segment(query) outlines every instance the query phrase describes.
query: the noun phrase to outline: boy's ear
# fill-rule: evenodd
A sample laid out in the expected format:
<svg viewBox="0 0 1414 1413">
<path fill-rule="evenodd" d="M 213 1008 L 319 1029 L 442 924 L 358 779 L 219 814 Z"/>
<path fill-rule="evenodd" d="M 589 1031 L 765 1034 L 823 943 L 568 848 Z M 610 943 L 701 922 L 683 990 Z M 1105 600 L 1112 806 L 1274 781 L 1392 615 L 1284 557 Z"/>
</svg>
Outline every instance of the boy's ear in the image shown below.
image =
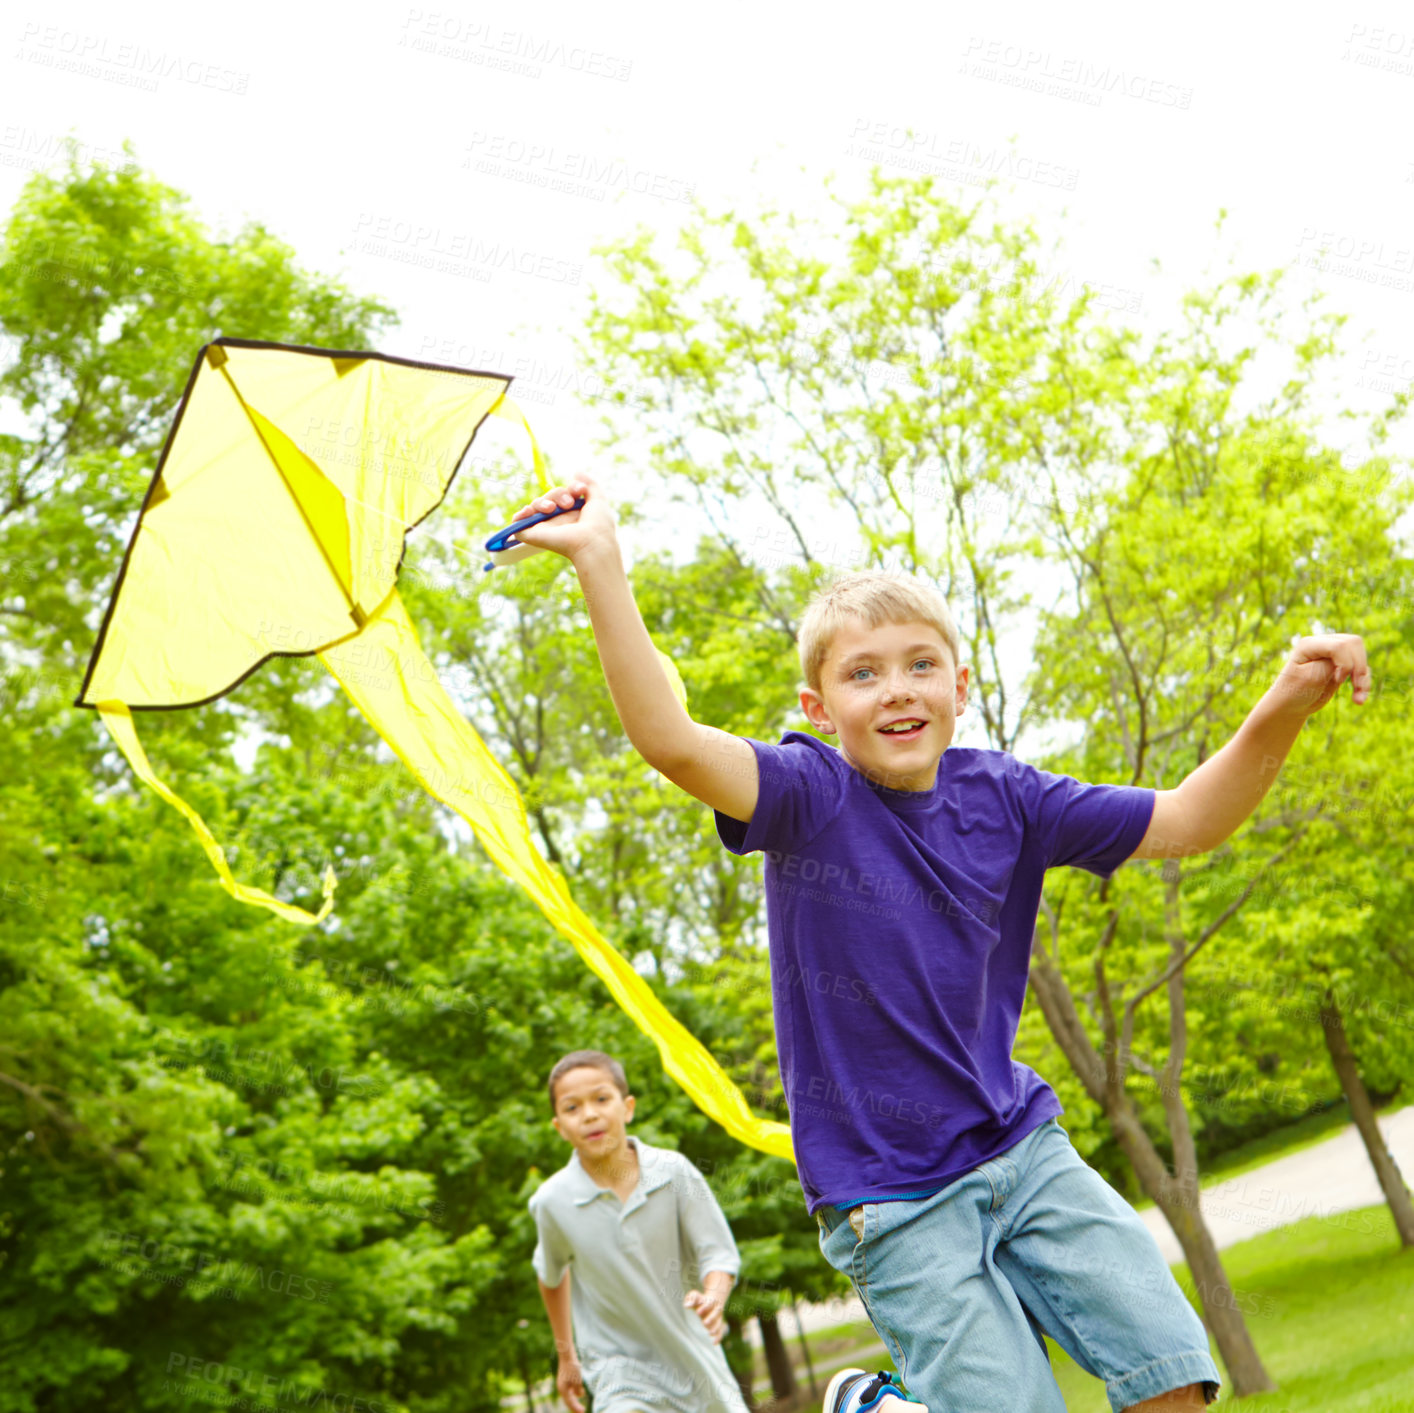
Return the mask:
<svg viewBox="0 0 1414 1413">
<path fill-rule="evenodd" d="M 630 1094 L 625 1096 L 625 1124 L 632 1120 L 636 1105 L 636 1096 Z"/>
<path fill-rule="evenodd" d="M 822 697 L 811 688 L 806 687 L 801 690 L 799 700 L 803 712 L 812 726 L 828 735 L 836 734 Z"/>
</svg>

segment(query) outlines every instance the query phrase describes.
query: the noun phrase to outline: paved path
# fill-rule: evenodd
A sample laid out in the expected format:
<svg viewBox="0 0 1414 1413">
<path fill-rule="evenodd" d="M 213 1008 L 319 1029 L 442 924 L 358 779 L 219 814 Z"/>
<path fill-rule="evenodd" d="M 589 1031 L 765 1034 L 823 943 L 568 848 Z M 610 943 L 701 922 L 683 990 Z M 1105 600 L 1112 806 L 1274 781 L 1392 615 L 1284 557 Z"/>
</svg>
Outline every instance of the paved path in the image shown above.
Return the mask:
<svg viewBox="0 0 1414 1413">
<path fill-rule="evenodd" d="M 1313 1215 L 1337 1221 L 1344 1212 L 1385 1201 L 1359 1133 L 1352 1123 L 1327 1140 L 1202 1190 L 1201 1208 L 1219 1249 Z M 1414 1109 L 1413 1105 L 1378 1119 L 1381 1132 L 1407 1184 L 1414 1184 Z M 849 1321 L 868 1319 L 860 1301 L 852 1296 L 818 1305 L 799 1305 L 804 1328 L 811 1332 Z M 1182 1251 L 1161 1211 L 1151 1207 L 1140 1213 L 1168 1262 L 1182 1261 Z M 779 1316 L 788 1341 L 796 1335 L 795 1318 L 787 1308 Z M 757 1342 L 757 1326 L 751 1321 L 748 1337 Z"/>
<path fill-rule="evenodd" d="M 1328 1140 L 1201 1190 L 1201 1211 L 1219 1249 L 1313 1215 L 1338 1222 L 1341 1213 L 1385 1202 L 1368 1154 L 1353 1123 Z M 1378 1119 L 1379 1128 L 1407 1184 L 1414 1180 L 1414 1105 Z M 1182 1250 L 1160 1210 L 1150 1207 L 1140 1214 L 1155 1238 L 1166 1259 L 1172 1263 L 1182 1259 Z"/>
</svg>

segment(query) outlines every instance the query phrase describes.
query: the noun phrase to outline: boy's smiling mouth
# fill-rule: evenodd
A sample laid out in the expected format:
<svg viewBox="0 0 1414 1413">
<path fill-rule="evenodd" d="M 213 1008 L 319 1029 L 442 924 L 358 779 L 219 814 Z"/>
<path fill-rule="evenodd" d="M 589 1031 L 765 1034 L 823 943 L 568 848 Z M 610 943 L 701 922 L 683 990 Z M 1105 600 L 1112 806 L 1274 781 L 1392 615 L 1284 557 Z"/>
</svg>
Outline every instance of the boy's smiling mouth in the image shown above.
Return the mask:
<svg viewBox="0 0 1414 1413">
<path fill-rule="evenodd" d="M 878 733 L 904 740 L 916 739 L 926 727 L 927 723 L 922 718 L 912 717 L 904 717 L 878 728 Z"/>
</svg>

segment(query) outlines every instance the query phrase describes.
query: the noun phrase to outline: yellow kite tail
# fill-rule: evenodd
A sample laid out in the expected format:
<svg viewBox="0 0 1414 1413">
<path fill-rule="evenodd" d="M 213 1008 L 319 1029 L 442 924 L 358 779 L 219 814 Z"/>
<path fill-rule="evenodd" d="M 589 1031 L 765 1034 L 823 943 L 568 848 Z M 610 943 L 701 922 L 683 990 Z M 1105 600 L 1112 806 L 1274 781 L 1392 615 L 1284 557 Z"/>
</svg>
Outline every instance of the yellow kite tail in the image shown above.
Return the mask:
<svg viewBox="0 0 1414 1413">
<path fill-rule="evenodd" d="M 314 914 L 282 901 L 259 889 L 238 883 L 233 877 L 222 849 L 198 813 L 165 784 L 155 773 L 136 734 L 132 717 L 128 707 L 119 701 L 99 702 L 97 709 L 104 724 L 136 774 L 152 789 L 186 818 L 199 839 L 225 890 L 238 901 L 267 908 L 289 922 L 310 925 L 320 922 L 329 914 L 333 906 L 336 881 L 332 868 L 326 868 L 323 880 L 323 903 L 319 912 Z"/>
<path fill-rule="evenodd" d="M 598 931 L 571 898 L 566 883 L 539 852 L 532 840 L 523 803 L 514 782 L 445 692 L 421 648 L 414 628 L 395 590 L 370 619 L 356 640 L 327 649 L 319 656 L 372 725 L 429 792 L 465 818 L 495 864 L 528 892 L 547 918 L 605 984 L 616 1002 L 657 1046 L 665 1068 L 701 1109 L 742 1143 L 789 1160 L 793 1157 L 789 1126 L 755 1117 L 741 1092 L 702 1045 L 667 1010 L 645 981 Z M 663 657 L 671 682 L 678 674 Z"/>
</svg>

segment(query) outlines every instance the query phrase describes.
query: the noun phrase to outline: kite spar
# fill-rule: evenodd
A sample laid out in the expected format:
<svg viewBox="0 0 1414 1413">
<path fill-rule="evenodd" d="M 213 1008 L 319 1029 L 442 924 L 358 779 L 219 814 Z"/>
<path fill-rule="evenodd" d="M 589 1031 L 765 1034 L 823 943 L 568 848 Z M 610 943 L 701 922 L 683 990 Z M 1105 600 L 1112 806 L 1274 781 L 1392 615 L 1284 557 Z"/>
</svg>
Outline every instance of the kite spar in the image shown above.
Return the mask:
<svg viewBox="0 0 1414 1413">
<path fill-rule="evenodd" d="M 304 926 L 321 921 L 333 907 L 335 876 L 326 870 L 322 907 L 314 914 L 235 881 L 221 847 L 198 814 L 156 775 L 137 737 L 133 712 L 199 707 L 221 698 L 273 656 L 318 656 L 379 734 L 429 792 L 465 819 L 496 866 L 521 885 L 659 1050 L 665 1068 L 701 1109 L 740 1141 L 771 1154 L 792 1158 L 789 1126 L 755 1117 L 737 1086 L 575 904 L 564 879 L 536 849 L 517 786 L 444 691 L 396 589 L 406 534 L 439 506 L 480 425 L 493 413 L 529 426 L 506 397 L 512 378 L 363 352 L 344 352 L 221 338 L 198 355 L 119 573 L 77 705 L 95 709 L 140 778 L 187 818 L 229 894 Z M 685 692 L 673 663 L 658 653 L 673 689 L 685 703 Z M 532 435 L 536 474 L 543 491 L 550 486 Z"/>
</svg>

